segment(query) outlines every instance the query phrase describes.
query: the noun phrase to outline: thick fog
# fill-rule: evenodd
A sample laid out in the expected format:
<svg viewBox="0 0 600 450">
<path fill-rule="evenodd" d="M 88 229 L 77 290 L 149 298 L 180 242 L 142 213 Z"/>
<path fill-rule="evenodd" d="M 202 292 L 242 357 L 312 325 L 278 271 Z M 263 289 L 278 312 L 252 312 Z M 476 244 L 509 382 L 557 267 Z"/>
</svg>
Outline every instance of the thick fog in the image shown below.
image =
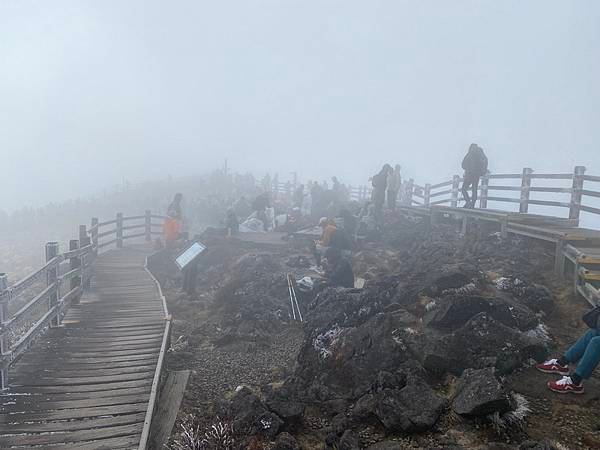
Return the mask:
<svg viewBox="0 0 600 450">
<path fill-rule="evenodd" d="M 589 173 L 600 175 L 600 1 L 526 1 L 306 1 L 60 1 L 44 2 L 5 0 L 0 3 L 0 147 L 2 174 L 0 209 L 8 210 L 100 192 L 118 183 L 205 172 L 227 160 L 234 171 L 279 172 L 281 180 L 296 170 L 304 179 L 337 175 L 343 182 L 362 183 L 385 162 L 402 164 L 404 174 L 421 183 L 441 181 L 460 171 L 460 161 L 470 142 L 476 142 L 487 151 L 492 172 L 518 172 L 526 165 L 539 171 L 568 172 L 577 164 L 587 165 Z"/>
</svg>

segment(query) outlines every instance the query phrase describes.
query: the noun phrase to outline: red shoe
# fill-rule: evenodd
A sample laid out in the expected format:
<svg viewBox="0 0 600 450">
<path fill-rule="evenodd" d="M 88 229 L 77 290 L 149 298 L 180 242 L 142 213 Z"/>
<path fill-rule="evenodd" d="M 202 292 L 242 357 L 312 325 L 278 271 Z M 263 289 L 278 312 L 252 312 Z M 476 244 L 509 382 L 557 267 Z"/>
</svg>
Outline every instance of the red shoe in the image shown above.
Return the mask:
<svg viewBox="0 0 600 450">
<path fill-rule="evenodd" d="M 564 376 L 563 378 L 557 381 L 550 381 L 546 384 L 551 391 L 559 393 L 565 393 L 584 394 L 584 389 L 582 383 L 578 385 L 574 384 L 569 376 Z"/>
<path fill-rule="evenodd" d="M 569 375 L 569 368 L 567 364 L 567 366 L 563 366 L 559 364 L 557 359 L 551 359 L 543 363 L 537 364 L 536 367 L 539 371 L 546 373 L 562 375 Z"/>
</svg>

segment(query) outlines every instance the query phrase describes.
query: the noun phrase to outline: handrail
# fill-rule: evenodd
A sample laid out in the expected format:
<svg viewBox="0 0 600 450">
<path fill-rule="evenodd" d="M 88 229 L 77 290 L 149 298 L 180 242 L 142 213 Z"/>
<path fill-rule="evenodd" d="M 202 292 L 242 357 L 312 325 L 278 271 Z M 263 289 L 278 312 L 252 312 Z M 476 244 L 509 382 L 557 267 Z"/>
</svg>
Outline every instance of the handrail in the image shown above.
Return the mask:
<svg viewBox="0 0 600 450">
<path fill-rule="evenodd" d="M 26 289 L 34 283 L 40 276 L 44 275 L 47 271 L 56 266 L 62 262 L 63 258 L 59 255 L 46 263 L 46 264 L 39 269 L 17 282 L 12 285 L 8 287 L 8 289 L 1 293 L 0 297 L 16 297 L 21 292 Z"/>
<path fill-rule="evenodd" d="M 600 176 L 585 175 L 585 167 L 577 165 L 572 173 L 536 173 L 530 168 L 524 168 L 522 173 L 493 174 L 489 173 L 481 177 L 478 192 L 479 207 L 483 209 L 488 208 L 488 202 L 513 203 L 519 204 L 519 213 L 528 213 L 529 206 L 534 205 L 549 207 L 569 208 L 568 218 L 578 222 L 581 211 L 600 215 L 600 208 L 582 204 L 585 198 L 600 198 L 600 190 L 585 189 L 584 182 L 600 182 Z M 447 203 L 454 207 L 463 201 L 461 191 L 464 178 L 456 174 L 451 180 L 433 184 L 426 184 L 422 188 L 411 179 L 403 182 L 400 203 L 406 205 L 422 205 L 414 199 L 423 199 L 422 206 L 427 207 Z M 533 193 L 550 194 L 565 194 L 570 196 L 570 201 L 565 201 L 531 198 Z M 571 186 L 541 185 L 532 185 L 534 180 L 567 180 L 571 182 Z M 495 191 L 520 192 L 519 198 L 497 196 L 490 196 L 489 193 Z M 519 185 L 490 184 L 490 180 L 504 180 L 519 180 Z M 436 190 L 444 187 L 451 187 L 448 189 Z"/>
<path fill-rule="evenodd" d="M 73 301 L 79 298 L 88 285 L 91 274 L 91 265 L 99 249 L 115 244 L 120 248 L 124 240 L 144 237 L 149 242 L 153 235 L 162 234 L 154 229 L 163 225 L 152 222 L 152 218 L 163 219 L 162 215 L 153 215 L 147 210 L 144 215 L 126 217 L 118 213 L 116 219 L 101 222 L 92 218 L 92 225 L 89 229 L 84 225 L 79 226 L 79 239 L 71 241 L 70 250 L 62 253 L 58 253 L 58 243 L 46 243 L 47 262 L 39 269 L 13 284 L 0 290 L 0 386 L 3 390 L 7 384 L 8 371 L 12 363 L 30 344 L 35 338 L 44 333 L 48 325 L 53 326 L 59 325 L 65 312 Z M 31 325 L 12 344 L 8 342 L 8 334 L 18 329 L 14 326 L 33 314 L 37 315 L 37 309 L 48 301 L 48 310 Z M 45 287 L 33 296 L 9 316 L 9 306 L 27 290 L 45 276 L 46 278 Z M 142 223 L 123 226 L 123 221 L 144 220 Z M 123 230 L 139 230 L 144 231 L 124 236 Z M 99 239 L 112 235 L 116 238 L 100 243 Z M 64 271 L 62 262 L 70 261 L 70 268 Z M 62 296 L 63 286 L 67 286 L 68 292 Z M 116 227 L 106 231 L 112 224 Z"/>
</svg>

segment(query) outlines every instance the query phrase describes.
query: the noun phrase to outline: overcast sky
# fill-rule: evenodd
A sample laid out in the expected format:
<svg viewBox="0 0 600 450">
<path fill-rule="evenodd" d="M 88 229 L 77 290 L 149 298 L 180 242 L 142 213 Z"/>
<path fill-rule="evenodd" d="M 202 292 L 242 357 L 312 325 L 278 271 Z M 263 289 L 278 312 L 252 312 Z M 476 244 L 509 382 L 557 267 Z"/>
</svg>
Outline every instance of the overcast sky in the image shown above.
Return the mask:
<svg viewBox="0 0 600 450">
<path fill-rule="evenodd" d="M 478 142 L 488 154 L 492 172 L 516 172 L 526 165 L 540 171 L 567 172 L 576 164 L 587 165 L 589 173 L 600 174 L 600 1 L 325 0 L 153 1 L 144 0 L 50 1 L 0 0 L 0 208 L 9 210 L 22 205 L 34 205 L 100 191 L 125 179 L 135 182 L 169 174 L 174 176 L 202 172 L 219 165 L 226 156 L 233 169 L 278 172 L 282 178 L 295 169 L 305 178 L 338 175 L 343 181 L 362 182 L 385 162 L 398 163 L 419 182 L 439 181 L 459 172 L 461 158 L 471 142 Z"/>
</svg>

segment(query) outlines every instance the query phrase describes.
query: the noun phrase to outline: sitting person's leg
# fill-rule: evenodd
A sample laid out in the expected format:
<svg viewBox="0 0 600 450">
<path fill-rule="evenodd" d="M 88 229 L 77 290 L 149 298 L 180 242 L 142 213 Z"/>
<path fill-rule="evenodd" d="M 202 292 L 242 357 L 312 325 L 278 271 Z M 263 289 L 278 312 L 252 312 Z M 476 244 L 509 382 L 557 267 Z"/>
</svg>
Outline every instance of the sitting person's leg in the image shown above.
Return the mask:
<svg viewBox="0 0 600 450">
<path fill-rule="evenodd" d="M 535 367 L 539 370 L 545 373 L 554 373 L 564 375 L 569 374 L 569 369 L 568 367 L 569 363 L 577 363 L 584 354 L 588 345 L 593 338 L 599 335 L 597 330 L 588 330 L 585 334 L 578 339 L 575 344 L 570 347 L 561 357 L 552 359 L 539 364 Z"/>
<path fill-rule="evenodd" d="M 550 360 L 537 366 L 538 370 L 548 373 L 555 373 L 565 375 L 569 374 L 568 367 L 568 363 L 578 363 L 575 371 L 559 380 L 548 382 L 548 387 L 553 391 L 560 393 L 584 393 L 582 380 L 589 378 L 600 361 L 600 333 L 596 330 L 588 330 L 573 346 L 568 349 L 562 357 Z"/>
</svg>

